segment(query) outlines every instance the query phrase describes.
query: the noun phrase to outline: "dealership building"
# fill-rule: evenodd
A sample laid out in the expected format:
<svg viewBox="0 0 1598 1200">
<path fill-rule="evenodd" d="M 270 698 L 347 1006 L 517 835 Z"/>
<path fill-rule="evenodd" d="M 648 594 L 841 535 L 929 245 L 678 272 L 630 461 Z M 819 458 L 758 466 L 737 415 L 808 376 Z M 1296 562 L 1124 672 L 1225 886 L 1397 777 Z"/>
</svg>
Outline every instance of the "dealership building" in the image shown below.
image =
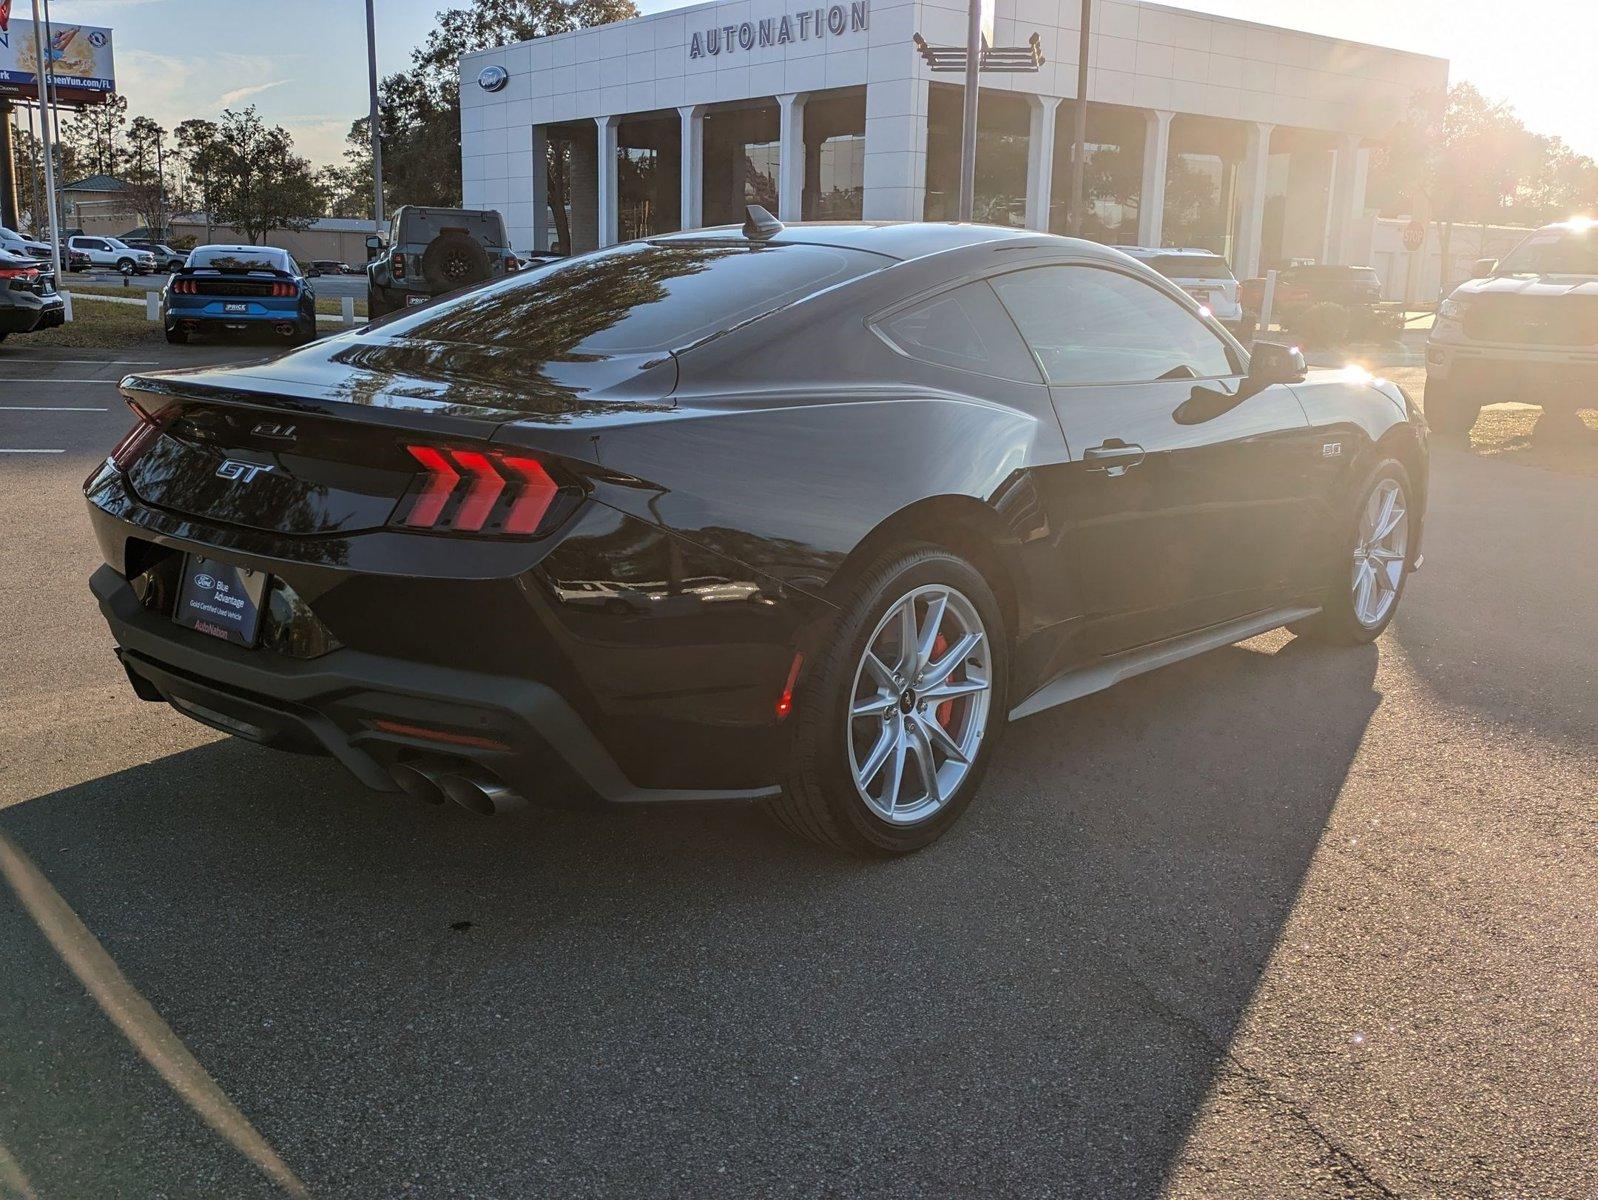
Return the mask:
<svg viewBox="0 0 1598 1200">
<path fill-rule="evenodd" d="M 739 222 L 748 203 L 760 203 L 785 219 L 953 219 L 958 192 L 962 75 L 933 72 L 912 40 L 918 34 L 934 47 L 964 43 L 966 4 L 919 0 L 737 0 L 699 5 L 472 54 L 461 60 L 463 202 L 504 212 L 514 247 L 581 250 L 675 230 Z M 1084 235 L 1113 244 L 1204 246 L 1226 255 L 1240 275 L 1297 262 L 1343 263 L 1356 248 L 1353 229 L 1364 212 L 1369 157 L 1400 121 L 1422 119 L 1448 82 L 1446 60 L 1132 0 L 1098 0 L 1089 55 Z M 1045 62 L 1035 73 L 984 74 L 980 99 L 976 216 L 979 221 L 1064 232 L 1070 179 L 1079 33 L 1079 0 L 996 0 L 994 45 L 1024 47 L 1035 33 Z"/>
</svg>

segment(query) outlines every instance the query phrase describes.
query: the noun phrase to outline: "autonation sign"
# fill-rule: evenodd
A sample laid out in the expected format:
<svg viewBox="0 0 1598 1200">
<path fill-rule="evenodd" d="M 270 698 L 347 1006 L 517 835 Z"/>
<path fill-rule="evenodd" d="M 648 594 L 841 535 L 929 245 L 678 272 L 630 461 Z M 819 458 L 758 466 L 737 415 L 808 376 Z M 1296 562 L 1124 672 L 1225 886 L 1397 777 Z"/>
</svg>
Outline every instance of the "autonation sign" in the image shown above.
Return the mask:
<svg viewBox="0 0 1598 1200">
<path fill-rule="evenodd" d="M 834 4 L 827 7 L 802 10 L 794 14 L 708 28 L 692 33 L 689 50 L 690 60 L 758 47 L 767 47 L 868 29 L 869 0 L 853 0 L 848 5 Z"/>
</svg>

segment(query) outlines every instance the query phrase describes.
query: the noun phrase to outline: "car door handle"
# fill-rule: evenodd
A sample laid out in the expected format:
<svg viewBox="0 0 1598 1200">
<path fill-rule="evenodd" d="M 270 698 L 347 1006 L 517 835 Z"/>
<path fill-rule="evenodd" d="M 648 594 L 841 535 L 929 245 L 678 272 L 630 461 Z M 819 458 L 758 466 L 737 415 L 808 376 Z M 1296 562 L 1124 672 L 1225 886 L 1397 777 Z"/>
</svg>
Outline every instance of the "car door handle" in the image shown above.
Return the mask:
<svg viewBox="0 0 1598 1200">
<path fill-rule="evenodd" d="M 1119 439 L 1111 438 L 1101 445 L 1084 450 L 1084 460 L 1089 471 L 1104 471 L 1109 477 L 1118 477 L 1143 462 L 1146 456 L 1143 448 L 1138 445 L 1125 443 Z"/>
</svg>

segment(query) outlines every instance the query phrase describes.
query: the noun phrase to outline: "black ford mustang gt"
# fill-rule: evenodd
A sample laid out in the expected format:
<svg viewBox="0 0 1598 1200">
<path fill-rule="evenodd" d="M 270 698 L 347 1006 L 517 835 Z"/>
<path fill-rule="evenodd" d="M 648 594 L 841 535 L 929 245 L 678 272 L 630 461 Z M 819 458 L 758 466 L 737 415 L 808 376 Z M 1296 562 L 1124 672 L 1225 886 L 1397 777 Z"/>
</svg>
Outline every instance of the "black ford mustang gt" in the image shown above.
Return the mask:
<svg viewBox="0 0 1598 1200">
<path fill-rule="evenodd" d="M 855 852 L 908 852 L 937 838 L 971 801 L 1005 724 L 1149 669 L 1280 626 L 1339 643 L 1367 642 L 1386 628 L 1418 555 L 1427 484 L 1426 426 L 1399 387 L 1346 372 L 1306 372 L 1296 350 L 1261 345 L 1251 357 L 1181 291 L 1130 257 L 1083 241 L 970 225 L 779 224 L 756 210 L 746 226 L 658 237 L 556 262 L 259 364 L 128 376 L 121 385 L 139 421 L 85 486 L 105 564 L 91 580 L 134 689 L 217 728 L 280 747 L 332 754 L 366 784 L 491 812 L 533 797 L 595 796 L 617 802 L 718 798 L 762 800 L 792 830 Z"/>
</svg>

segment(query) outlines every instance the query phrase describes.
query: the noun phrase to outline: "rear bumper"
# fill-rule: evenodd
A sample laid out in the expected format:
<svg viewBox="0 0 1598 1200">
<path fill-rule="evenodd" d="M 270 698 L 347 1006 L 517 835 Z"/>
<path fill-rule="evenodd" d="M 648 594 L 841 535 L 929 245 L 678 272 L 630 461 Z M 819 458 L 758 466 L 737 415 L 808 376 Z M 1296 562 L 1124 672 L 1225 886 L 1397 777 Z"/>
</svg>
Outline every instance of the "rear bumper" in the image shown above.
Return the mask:
<svg viewBox="0 0 1598 1200">
<path fill-rule="evenodd" d="M 203 327 L 242 326 L 273 326 L 283 322 L 300 323 L 305 320 L 305 314 L 295 301 L 275 306 L 255 300 L 225 301 L 219 299 L 191 305 L 180 305 L 168 301 L 163 320 L 168 328 L 193 325 Z M 246 307 L 242 312 L 225 311 L 223 303 L 240 303 Z"/>
<path fill-rule="evenodd" d="M 711 790 L 637 787 L 574 709 L 554 688 L 539 682 L 388 658 L 347 648 L 307 661 L 239 648 L 178 627 L 167 618 L 144 608 L 125 579 L 107 564 L 91 576 L 91 589 L 117 643 L 116 653 L 141 698 L 166 701 L 196 720 L 277 748 L 330 754 L 366 785 L 380 791 L 397 790 L 390 771 L 401 762 L 441 756 L 477 766 L 533 799 L 584 796 L 614 803 L 756 799 L 777 795 L 777 787 Z M 377 723 L 457 734 L 461 740 L 447 743 L 376 727 Z"/>
<path fill-rule="evenodd" d="M 64 319 L 64 304 L 58 295 L 42 297 L 27 293 L 9 293 L 11 302 L 0 308 L 0 333 L 24 333 L 61 324 Z"/>
</svg>

